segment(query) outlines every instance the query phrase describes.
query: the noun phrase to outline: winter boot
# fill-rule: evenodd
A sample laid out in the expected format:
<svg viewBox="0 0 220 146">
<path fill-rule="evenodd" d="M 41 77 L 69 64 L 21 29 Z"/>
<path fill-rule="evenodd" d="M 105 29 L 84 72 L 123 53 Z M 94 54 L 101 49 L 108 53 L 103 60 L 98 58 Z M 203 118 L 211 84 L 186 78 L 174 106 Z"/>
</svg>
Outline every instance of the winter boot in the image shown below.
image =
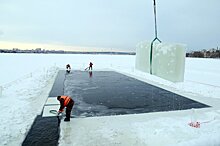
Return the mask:
<svg viewBox="0 0 220 146">
<path fill-rule="evenodd" d="M 68 122 L 69 120 L 70 122 L 70 118 L 65 118 L 64 121 Z"/>
</svg>

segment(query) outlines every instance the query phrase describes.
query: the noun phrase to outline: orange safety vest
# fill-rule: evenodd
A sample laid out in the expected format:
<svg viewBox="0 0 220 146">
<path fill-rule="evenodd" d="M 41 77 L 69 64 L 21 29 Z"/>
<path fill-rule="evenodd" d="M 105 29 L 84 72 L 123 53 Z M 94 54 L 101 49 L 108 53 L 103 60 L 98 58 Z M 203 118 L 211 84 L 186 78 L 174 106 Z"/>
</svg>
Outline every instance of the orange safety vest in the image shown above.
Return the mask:
<svg viewBox="0 0 220 146">
<path fill-rule="evenodd" d="M 65 108 L 71 99 L 69 96 L 61 96 L 60 100 L 61 99 L 64 99 L 64 106 Z"/>
</svg>

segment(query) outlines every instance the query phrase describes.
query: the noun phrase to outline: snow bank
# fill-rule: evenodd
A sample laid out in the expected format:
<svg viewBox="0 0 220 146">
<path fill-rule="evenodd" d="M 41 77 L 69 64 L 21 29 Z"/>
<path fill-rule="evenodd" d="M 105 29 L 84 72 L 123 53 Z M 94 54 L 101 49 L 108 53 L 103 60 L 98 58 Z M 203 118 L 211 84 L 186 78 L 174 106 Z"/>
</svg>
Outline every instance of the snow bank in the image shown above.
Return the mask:
<svg viewBox="0 0 220 146">
<path fill-rule="evenodd" d="M 38 70 L 30 76 L 25 76 L 21 79 L 10 83 L 12 84 L 6 84 L 3 89 L 3 94 L 0 98 L 0 102 L 1 112 L 0 116 L 1 122 L 0 128 L 2 131 L 0 134 L 0 146 L 6 145 L 11 146 L 15 146 L 21 143 L 25 137 L 35 118 L 35 117 L 41 113 L 43 106 L 47 98 L 48 91 L 49 91 L 52 85 L 51 79 L 53 78 L 57 71 L 53 68 L 50 69 L 49 68 L 45 74 L 45 70 Z"/>
</svg>

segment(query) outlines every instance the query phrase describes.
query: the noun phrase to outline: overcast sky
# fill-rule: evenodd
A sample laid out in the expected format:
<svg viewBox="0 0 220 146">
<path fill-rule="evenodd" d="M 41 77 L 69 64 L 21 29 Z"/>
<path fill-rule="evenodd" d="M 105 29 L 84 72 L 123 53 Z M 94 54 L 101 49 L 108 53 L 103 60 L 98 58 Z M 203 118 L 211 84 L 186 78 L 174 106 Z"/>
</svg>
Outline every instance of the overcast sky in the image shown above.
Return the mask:
<svg viewBox="0 0 220 146">
<path fill-rule="evenodd" d="M 99 47 L 108 48 L 119 48 L 126 50 L 134 51 L 137 43 L 144 40 L 152 41 L 154 38 L 153 0 L 0 0 L 0 41 L 30 43 L 35 43 L 56 45 L 79 46 Z M 168 42 L 183 43 L 187 44 L 188 48 L 192 50 L 205 49 L 220 46 L 220 0 L 157 0 L 157 5 L 158 37 L 164 42 Z"/>
</svg>

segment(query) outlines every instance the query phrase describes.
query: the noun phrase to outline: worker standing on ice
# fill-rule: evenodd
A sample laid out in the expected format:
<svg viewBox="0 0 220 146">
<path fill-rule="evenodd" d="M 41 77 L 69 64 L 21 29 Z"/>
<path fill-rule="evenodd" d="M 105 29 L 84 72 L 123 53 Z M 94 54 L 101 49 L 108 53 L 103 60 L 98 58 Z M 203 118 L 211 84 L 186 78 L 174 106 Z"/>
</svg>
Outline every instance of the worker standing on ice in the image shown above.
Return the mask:
<svg viewBox="0 0 220 146">
<path fill-rule="evenodd" d="M 70 64 L 67 64 L 66 66 L 66 70 L 69 74 L 71 69 L 71 68 Z"/>
<path fill-rule="evenodd" d="M 64 121 L 70 121 L 70 116 L 72 108 L 74 104 L 74 100 L 69 96 L 65 96 L 64 95 L 60 96 L 57 96 L 57 100 L 60 101 L 60 107 L 58 111 L 58 115 L 63 112 L 65 107 L 66 107 L 66 119 L 65 117 Z"/>
<path fill-rule="evenodd" d="M 91 69 L 92 70 L 93 63 L 91 61 L 89 64 L 89 71 Z"/>
</svg>

